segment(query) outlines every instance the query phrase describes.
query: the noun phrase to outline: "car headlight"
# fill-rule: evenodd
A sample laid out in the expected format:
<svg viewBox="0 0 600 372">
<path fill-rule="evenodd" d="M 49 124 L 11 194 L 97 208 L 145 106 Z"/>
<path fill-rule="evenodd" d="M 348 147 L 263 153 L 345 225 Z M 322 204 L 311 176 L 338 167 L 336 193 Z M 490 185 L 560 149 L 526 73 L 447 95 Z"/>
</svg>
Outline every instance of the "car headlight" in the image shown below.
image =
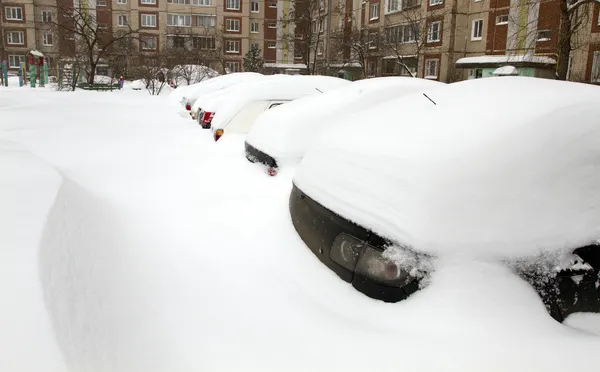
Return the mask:
<svg viewBox="0 0 600 372">
<path fill-rule="evenodd" d="M 363 241 L 345 233 L 341 233 L 335 238 L 330 251 L 330 258 L 336 263 L 349 270 L 383 284 L 396 287 L 401 287 L 413 279 L 409 273 L 391 260 L 383 256 L 383 251 L 372 246 Z"/>
</svg>

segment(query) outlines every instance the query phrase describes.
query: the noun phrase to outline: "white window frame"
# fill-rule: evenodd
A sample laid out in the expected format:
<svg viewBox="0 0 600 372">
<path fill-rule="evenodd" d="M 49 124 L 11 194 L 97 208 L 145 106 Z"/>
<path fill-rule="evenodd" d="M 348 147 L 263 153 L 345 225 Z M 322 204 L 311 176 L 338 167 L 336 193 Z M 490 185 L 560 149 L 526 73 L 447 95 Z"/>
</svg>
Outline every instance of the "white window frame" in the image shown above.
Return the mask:
<svg viewBox="0 0 600 372">
<path fill-rule="evenodd" d="M 24 45 L 25 43 L 25 35 L 23 31 L 7 31 L 6 34 L 7 40 L 7 44 L 10 45 Z M 20 35 L 21 36 L 17 38 L 20 39 L 20 42 L 14 42 L 12 36 L 14 34 Z"/>
<path fill-rule="evenodd" d="M 277 47 L 276 43 L 274 42 L 268 42 L 267 44 L 267 48 L 270 49 L 276 49 Z"/>
<path fill-rule="evenodd" d="M 238 54 L 240 53 L 240 40 L 226 40 L 226 46 L 225 53 Z"/>
<path fill-rule="evenodd" d="M 268 8 L 275 9 L 277 9 L 277 2 L 275 2 L 269 1 L 268 6 Z"/>
<path fill-rule="evenodd" d="M 212 14 L 193 14 L 192 17 L 196 17 L 197 18 L 194 26 L 194 21 L 192 18 L 192 26 L 194 27 L 215 28 L 216 26 L 216 15 Z M 198 19 L 204 19 L 209 20 L 209 26 L 202 25 L 201 26 L 199 21 L 198 23 Z"/>
<path fill-rule="evenodd" d="M 20 68 L 20 63 L 26 61 L 26 59 L 24 55 L 8 55 L 8 67 L 11 68 Z M 18 58 L 18 64 L 14 65 L 15 64 L 11 64 L 11 56 L 14 62 L 15 57 L 16 58 Z"/>
<path fill-rule="evenodd" d="M 323 33 L 325 28 L 325 26 L 324 28 L 325 18 L 321 18 L 323 19 L 320 19 L 318 25 L 319 29 L 319 33 Z"/>
<path fill-rule="evenodd" d="M 194 6 L 198 6 L 205 7 L 212 6 L 212 0 L 191 0 L 191 5 Z M 189 4 L 190 0 L 189 0 L 184 0 L 187 1 Z"/>
<path fill-rule="evenodd" d="M 400 11 L 402 2 L 401 0 L 386 0 L 385 5 L 385 14 L 388 14 Z"/>
<path fill-rule="evenodd" d="M 593 83 L 600 83 L 600 51 L 594 51 L 593 54 L 593 59 L 591 68 L 591 72 L 590 81 Z"/>
<path fill-rule="evenodd" d="M 484 21 L 481 17 L 481 19 L 476 19 L 472 21 L 471 34 L 471 41 L 479 41 L 483 39 L 483 33 Z"/>
<path fill-rule="evenodd" d="M 240 62 L 234 61 L 226 61 L 225 63 L 225 67 L 228 71 L 232 73 L 235 72 L 240 72 L 241 70 L 241 66 Z M 235 66 L 235 68 L 230 68 L 233 66 Z"/>
<path fill-rule="evenodd" d="M 442 21 L 435 21 L 430 23 L 429 23 L 427 31 L 427 41 L 428 43 L 432 43 L 441 41 L 441 29 Z M 435 39 L 433 37 L 433 31 L 434 25 L 437 25 L 437 35 Z"/>
<path fill-rule="evenodd" d="M 508 24 L 509 16 L 510 15 L 506 14 L 504 15 L 500 15 L 496 17 L 496 25 L 504 25 Z M 506 20 L 501 20 L 501 18 L 504 19 L 504 16 Z"/>
<path fill-rule="evenodd" d="M 96 7 L 106 7 L 107 5 L 106 0 L 97 0 L 96 3 Z"/>
<path fill-rule="evenodd" d="M 121 27 L 127 27 L 129 26 L 128 19 L 128 15 L 124 14 L 119 14 L 117 18 L 118 18 L 118 26 Z M 125 22 L 122 21 L 124 20 Z"/>
<path fill-rule="evenodd" d="M 259 6 L 259 2 L 257 1 L 251 1 L 251 12 L 254 13 L 259 13 L 260 10 Z"/>
<path fill-rule="evenodd" d="M 275 23 L 268 23 L 267 26 L 267 28 L 271 29 L 275 29 L 277 28 L 277 24 Z"/>
<path fill-rule="evenodd" d="M 482 0 L 471 0 L 474 2 L 480 2 L 484 0 Z"/>
<path fill-rule="evenodd" d="M 541 42 L 550 41 L 552 38 L 552 31 L 549 29 L 544 29 L 542 30 L 537 30 L 536 40 L 537 42 Z M 542 33 L 543 32 L 548 32 L 550 33 L 550 37 L 544 38 L 546 37 L 540 37 L 540 33 Z"/>
<path fill-rule="evenodd" d="M 443 4 L 443 0 L 430 0 L 429 3 L 430 6 L 435 6 Z"/>
<path fill-rule="evenodd" d="M 253 33 L 259 33 L 259 23 L 257 22 L 251 22 L 250 27 L 250 32 Z"/>
<path fill-rule="evenodd" d="M 241 0 L 225 0 L 226 4 L 225 8 L 227 9 L 225 10 L 232 10 L 239 11 L 241 8 Z"/>
<path fill-rule="evenodd" d="M 43 46 L 53 46 L 53 35 L 52 31 L 46 31 L 42 36 L 42 42 Z M 48 37 L 50 38 L 50 42 L 48 42 Z"/>
<path fill-rule="evenodd" d="M 378 20 L 379 18 L 379 3 L 371 3 L 370 6 L 369 21 Z"/>
<path fill-rule="evenodd" d="M 146 35 L 145 35 L 140 37 L 140 42 L 142 51 L 143 50 L 156 50 L 158 45 L 158 39 L 156 36 Z M 154 41 L 154 47 L 147 47 L 145 40 L 146 39 L 153 39 Z"/>
<path fill-rule="evenodd" d="M 23 7 L 17 6 L 7 6 L 4 8 L 5 12 L 5 18 L 6 20 L 15 21 L 23 21 L 24 19 L 24 11 Z M 13 15 L 13 11 L 15 11 L 14 13 Z"/>
<path fill-rule="evenodd" d="M 425 59 L 425 65 L 424 78 L 427 79 L 438 79 L 439 71 L 439 64 L 440 60 L 436 58 L 432 59 Z M 430 70 L 430 68 L 429 64 L 432 64 L 430 63 L 435 63 L 435 74 L 433 75 L 429 74 Z"/>
<path fill-rule="evenodd" d="M 155 14 L 148 14 L 142 13 L 141 16 L 141 26 L 145 28 L 157 28 L 157 15 Z M 151 19 L 155 20 L 153 21 L 153 25 L 151 25 L 152 22 L 147 22 Z"/>
<path fill-rule="evenodd" d="M 155 5 L 157 4 L 157 0 L 140 0 L 140 4 L 145 5 Z"/>
<path fill-rule="evenodd" d="M 128 0 L 118 0 L 115 2 L 119 5 L 126 5 L 128 2 Z"/>
<path fill-rule="evenodd" d="M 216 48 L 216 41 L 214 37 L 206 36 L 194 36 L 192 39 L 192 45 L 194 44 L 194 40 L 196 40 L 196 42 L 197 46 L 195 48 L 199 50 L 215 50 Z M 202 40 L 209 40 L 211 41 L 204 43 L 211 47 L 207 48 L 202 48 Z"/>
<path fill-rule="evenodd" d="M 241 29 L 241 23 L 239 19 L 226 19 L 226 31 L 229 32 L 234 32 L 239 33 Z"/>
<path fill-rule="evenodd" d="M 191 27 L 192 25 L 192 16 L 191 14 L 169 13 L 167 15 L 167 26 L 172 27 Z"/>
<path fill-rule="evenodd" d="M 51 23 L 52 21 L 53 16 L 52 11 L 47 10 L 43 10 L 42 12 L 41 10 L 41 17 L 42 23 Z M 49 18 L 48 16 L 49 13 Z"/>
</svg>

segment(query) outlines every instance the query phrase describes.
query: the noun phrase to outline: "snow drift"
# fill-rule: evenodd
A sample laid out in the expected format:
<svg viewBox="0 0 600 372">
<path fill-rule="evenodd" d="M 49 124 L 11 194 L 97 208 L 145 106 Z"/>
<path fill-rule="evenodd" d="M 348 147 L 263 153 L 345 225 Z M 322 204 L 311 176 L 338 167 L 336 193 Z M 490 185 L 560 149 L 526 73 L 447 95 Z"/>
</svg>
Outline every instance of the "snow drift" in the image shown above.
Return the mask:
<svg viewBox="0 0 600 372">
<path fill-rule="evenodd" d="M 399 243 L 430 253 L 466 252 L 477 255 L 506 257 L 536 254 L 541 250 L 572 249 L 592 243 L 600 237 L 600 101 L 600 88 L 588 85 L 529 78 L 504 77 L 480 79 L 452 84 L 387 102 L 362 113 L 371 119 L 368 129 L 360 118 L 347 119 L 325 134 L 303 160 L 294 181 L 308 195 L 339 214 Z"/>
</svg>

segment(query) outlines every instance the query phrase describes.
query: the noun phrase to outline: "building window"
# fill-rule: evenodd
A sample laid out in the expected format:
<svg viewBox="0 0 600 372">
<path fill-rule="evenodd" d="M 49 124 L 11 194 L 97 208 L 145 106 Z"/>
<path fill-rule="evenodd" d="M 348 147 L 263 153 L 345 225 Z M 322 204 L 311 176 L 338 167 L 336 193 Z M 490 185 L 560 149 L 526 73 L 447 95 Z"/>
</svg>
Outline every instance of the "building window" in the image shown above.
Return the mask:
<svg viewBox="0 0 600 372">
<path fill-rule="evenodd" d="M 251 12 L 258 13 L 259 11 L 259 5 L 258 1 L 252 1 L 251 4 Z"/>
<path fill-rule="evenodd" d="M 496 25 L 504 25 L 508 24 L 508 15 L 501 15 L 496 17 Z"/>
<path fill-rule="evenodd" d="M 429 6 L 434 6 L 439 5 L 443 3 L 443 0 L 430 0 L 429 4 L 431 5 Z"/>
<path fill-rule="evenodd" d="M 174 35 L 176 36 L 167 36 L 167 46 L 171 48 L 185 48 L 186 46 L 186 37 L 178 35 Z"/>
<path fill-rule="evenodd" d="M 127 27 L 128 25 L 128 16 L 126 15 L 118 15 L 118 26 L 121 27 Z"/>
<path fill-rule="evenodd" d="M 472 23 L 472 29 L 471 40 L 473 41 L 482 40 L 483 32 L 483 19 L 479 19 L 477 20 L 473 20 Z"/>
<path fill-rule="evenodd" d="M 593 54 L 593 58 L 591 76 L 591 82 L 594 83 L 600 83 L 600 51 L 595 51 Z"/>
<path fill-rule="evenodd" d="M 428 27 L 427 41 L 428 43 L 435 42 L 439 42 L 441 37 L 441 21 L 437 21 L 435 22 L 431 22 Z"/>
<path fill-rule="evenodd" d="M 268 28 L 273 29 L 277 28 L 277 27 L 276 23 L 268 23 Z"/>
<path fill-rule="evenodd" d="M 23 45 L 24 43 L 24 32 L 22 31 L 8 31 L 7 33 L 6 31 L 7 39 L 7 43 L 11 45 Z"/>
<path fill-rule="evenodd" d="M 370 76 L 375 76 L 376 74 L 376 62 L 374 61 L 370 61 L 368 62 L 367 75 Z"/>
<path fill-rule="evenodd" d="M 44 33 L 42 39 L 44 47 L 45 46 L 52 46 L 53 44 L 53 35 L 51 31 L 47 31 L 49 32 Z"/>
<path fill-rule="evenodd" d="M 99 7 L 106 7 L 106 0 L 97 0 L 96 2 L 96 6 Z"/>
<path fill-rule="evenodd" d="M 225 61 L 225 69 L 230 73 L 239 72 L 241 71 L 241 67 L 240 62 Z"/>
<path fill-rule="evenodd" d="M 5 19 L 7 20 L 18 21 L 22 21 L 23 19 L 23 9 L 20 7 L 5 7 Z"/>
<path fill-rule="evenodd" d="M 370 20 L 375 20 L 379 18 L 379 3 L 375 3 L 370 5 Z"/>
<path fill-rule="evenodd" d="M 122 5 L 127 4 L 128 0 L 117 0 L 116 3 Z"/>
<path fill-rule="evenodd" d="M 468 77 L 469 80 L 474 79 L 478 79 L 483 77 L 483 73 L 482 75 L 483 69 L 479 68 L 475 68 L 477 69 L 469 69 L 468 74 L 469 74 Z"/>
<path fill-rule="evenodd" d="M 240 0 L 226 0 L 226 9 L 229 10 L 240 10 Z"/>
<path fill-rule="evenodd" d="M 319 32 L 322 33 L 323 33 L 325 28 L 324 27 L 324 18 L 319 21 Z"/>
<path fill-rule="evenodd" d="M 368 34 L 368 39 L 367 46 L 368 44 L 368 49 L 377 49 L 378 47 L 378 34 L 376 33 L 372 33 Z"/>
<path fill-rule="evenodd" d="M 216 49 L 216 42 L 214 37 L 193 37 L 192 42 L 193 42 L 193 46 L 195 49 L 208 50 L 212 50 Z"/>
<path fill-rule="evenodd" d="M 267 48 L 270 49 L 276 49 L 276 43 L 272 42 L 270 42 L 267 44 Z"/>
<path fill-rule="evenodd" d="M 403 7 L 404 9 L 409 8 L 416 7 L 420 5 L 420 0 L 404 0 L 403 3 Z"/>
<path fill-rule="evenodd" d="M 391 44 L 404 43 L 409 43 L 417 41 L 419 39 L 420 31 L 418 22 L 413 24 L 393 26 L 386 29 L 387 42 Z"/>
<path fill-rule="evenodd" d="M 321 56 L 322 54 L 323 56 L 324 48 L 323 42 L 319 42 L 317 45 L 317 55 Z"/>
<path fill-rule="evenodd" d="M 190 4 L 194 6 L 209 6 L 212 4 L 211 0 L 167 0 L 167 3 L 178 4 L 190 5 Z"/>
<path fill-rule="evenodd" d="M 439 60 L 437 59 L 427 59 L 425 62 L 425 78 L 430 79 L 437 79 L 438 75 L 438 68 Z"/>
<path fill-rule="evenodd" d="M 155 5 L 157 4 L 157 0 L 140 0 L 140 4 L 145 5 Z"/>
<path fill-rule="evenodd" d="M 253 33 L 258 33 L 259 31 L 259 23 L 257 22 L 252 22 L 250 26 L 250 32 Z"/>
<path fill-rule="evenodd" d="M 275 2 L 269 2 L 268 5 L 268 7 L 273 9 L 277 9 L 277 3 Z"/>
<path fill-rule="evenodd" d="M 152 28 L 156 28 L 157 24 L 156 22 L 157 16 L 154 14 L 141 14 L 141 23 L 142 27 Z"/>
<path fill-rule="evenodd" d="M 167 14 L 167 26 L 184 27 L 191 27 L 191 15 L 187 14 Z"/>
<path fill-rule="evenodd" d="M 303 59 L 303 56 L 301 52 L 299 51 L 295 51 L 294 56 L 295 59 Z"/>
<path fill-rule="evenodd" d="M 395 12 L 400 10 L 400 0 L 387 0 L 386 7 L 386 13 L 388 13 Z"/>
<path fill-rule="evenodd" d="M 226 43 L 226 48 L 225 52 L 228 53 L 239 53 L 240 51 L 240 41 L 238 40 L 227 40 Z"/>
<path fill-rule="evenodd" d="M 226 31 L 233 32 L 240 32 L 240 20 L 238 19 L 226 19 Z"/>
<path fill-rule="evenodd" d="M 141 45 L 141 49 L 146 50 L 153 50 L 157 49 L 157 38 L 154 36 L 141 36 L 140 39 Z"/>
<path fill-rule="evenodd" d="M 21 55 L 9 55 L 8 58 L 9 68 L 20 68 L 20 64 L 25 62 L 25 56 Z"/>
<path fill-rule="evenodd" d="M 202 14 L 198 15 L 193 15 L 193 26 L 196 27 L 212 28 L 216 27 L 216 15 L 205 14 Z"/>
<path fill-rule="evenodd" d="M 550 41 L 551 39 L 551 34 L 552 36 L 551 30 L 539 30 L 537 34 L 537 41 L 539 42 Z"/>
<path fill-rule="evenodd" d="M 42 23 L 52 23 L 52 12 L 50 11 L 42 11 L 41 13 Z"/>
</svg>

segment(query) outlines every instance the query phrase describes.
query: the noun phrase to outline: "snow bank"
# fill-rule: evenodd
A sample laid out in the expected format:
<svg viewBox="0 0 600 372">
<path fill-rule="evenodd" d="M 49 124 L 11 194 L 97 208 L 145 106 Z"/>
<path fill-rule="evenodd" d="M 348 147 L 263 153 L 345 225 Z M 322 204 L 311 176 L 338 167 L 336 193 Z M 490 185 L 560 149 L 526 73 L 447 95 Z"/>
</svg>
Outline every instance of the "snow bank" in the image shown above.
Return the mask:
<svg viewBox="0 0 600 372">
<path fill-rule="evenodd" d="M 53 204 L 62 182 L 61 176 L 47 163 L 31 154 L 23 147 L 10 142 L 0 140 L 0 221 L 0 330 L 0 371 L 38 372 L 43 365 L 43 371 L 60 372 L 67 370 L 55 341 L 55 334 L 43 300 L 43 288 L 39 273 L 39 246 L 47 215 Z"/>
<path fill-rule="evenodd" d="M 362 118 L 365 125 L 369 125 L 370 119 L 358 113 L 361 110 L 412 92 L 442 84 L 431 80 L 405 77 L 386 77 L 360 80 L 319 95 L 308 96 L 264 112 L 256 121 L 246 139 L 249 144 L 274 158 L 280 164 L 284 162 L 299 162 L 309 146 L 315 141 L 319 133 L 341 116 L 346 115 Z"/>
<path fill-rule="evenodd" d="M 389 101 L 333 128 L 306 154 L 296 175 L 295 182 L 303 191 L 332 210 L 401 244 L 438 255 L 452 252 L 508 257 L 536 254 L 541 250 L 572 249 L 596 241 L 600 236 L 600 108 L 600 89 L 594 86 L 530 78 L 504 77 L 466 81 L 428 90 L 427 97 L 420 93 Z M 370 117 L 367 129 L 361 117 Z"/>
<path fill-rule="evenodd" d="M 348 81 L 343 79 L 332 77 L 312 75 L 287 75 L 279 76 L 275 75 L 259 81 L 249 83 L 236 87 L 230 91 L 232 97 L 228 97 L 227 101 L 220 105 L 219 110 L 215 115 L 212 122 L 212 128 L 222 128 L 227 125 L 232 118 L 246 105 L 250 102 L 262 100 L 294 100 L 303 97 L 321 94 L 330 90 L 352 84 Z"/>
</svg>

